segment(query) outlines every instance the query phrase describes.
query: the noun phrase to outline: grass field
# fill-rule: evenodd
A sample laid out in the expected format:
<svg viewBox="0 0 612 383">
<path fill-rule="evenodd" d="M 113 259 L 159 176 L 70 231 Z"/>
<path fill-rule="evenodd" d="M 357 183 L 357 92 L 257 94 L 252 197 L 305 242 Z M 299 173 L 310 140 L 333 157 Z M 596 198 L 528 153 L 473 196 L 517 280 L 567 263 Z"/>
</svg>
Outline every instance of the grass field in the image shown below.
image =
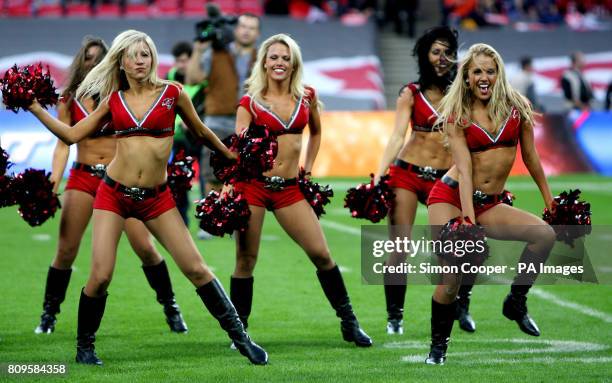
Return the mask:
<svg viewBox="0 0 612 383">
<path fill-rule="evenodd" d="M 146 281 L 138 260 L 124 238 L 120 244 L 118 261 L 96 347 L 105 364 L 102 369 L 74 364 L 77 307 L 79 292 L 88 277 L 91 250 L 90 231 L 85 235 L 55 333 L 51 335 L 35 335 L 33 331 L 39 318 L 47 269 L 54 255 L 59 216 L 37 228 L 30 228 L 11 207 L 0 210 L 0 289 L 2 296 L 0 307 L 0 363 L 68 363 L 68 380 L 78 382 L 281 381 L 358 381 L 379 382 L 418 381 L 433 382 L 450 381 L 477 382 L 612 381 L 612 287 L 599 285 L 561 286 L 538 286 L 530 296 L 529 307 L 542 332 L 541 338 L 529 337 L 501 315 L 502 301 L 508 290 L 508 286 L 476 286 L 471 311 L 478 327 L 475 334 L 464 333 L 455 326 L 446 366 L 427 366 L 422 363 L 428 351 L 431 286 L 409 286 L 406 302 L 405 335 L 389 336 L 385 334 L 386 317 L 382 287 L 363 285 L 360 278 L 359 227 L 367 222 L 352 219 L 341 205 L 346 188 L 357 180 L 325 180 L 335 185 L 336 196 L 322 222 L 334 258 L 345 270 L 344 276 L 359 320 L 376 344 L 370 349 L 359 349 L 341 340 L 338 321 L 320 289 L 314 268 L 299 248 L 283 233 L 271 214 L 267 215 L 255 281 L 254 305 L 250 323 L 250 334 L 270 353 L 270 364 L 265 367 L 253 367 L 235 351 L 229 350 L 229 340 L 205 309 L 189 282 L 184 278 L 166 253 L 177 298 L 190 330 L 186 335 L 169 333 L 162 311 Z M 594 224 L 612 224 L 612 179 L 589 175 L 550 178 L 553 194 L 572 187 L 582 188 L 584 199 L 592 203 Z M 234 239 L 226 238 L 196 242 L 207 262 L 227 288 L 234 264 Z M 517 197 L 515 206 L 540 214 L 543 204 L 535 186 L 528 178 L 512 178 L 508 186 Z M 48 382 L 51 377 L 10 377 L 0 374 L 0 381 L 39 380 Z M 416 223 L 426 224 L 426 209 L 420 206 Z M 191 229 L 195 236 L 197 223 L 192 222 Z"/>
</svg>

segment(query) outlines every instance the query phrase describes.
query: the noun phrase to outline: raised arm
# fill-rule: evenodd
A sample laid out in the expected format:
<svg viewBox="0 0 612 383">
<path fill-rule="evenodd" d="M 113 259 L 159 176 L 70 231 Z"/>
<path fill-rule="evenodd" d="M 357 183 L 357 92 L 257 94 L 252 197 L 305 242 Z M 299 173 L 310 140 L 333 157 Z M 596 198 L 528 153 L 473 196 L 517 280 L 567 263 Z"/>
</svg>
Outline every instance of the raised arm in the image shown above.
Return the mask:
<svg viewBox="0 0 612 383">
<path fill-rule="evenodd" d="M 108 104 L 108 98 L 100 103 L 95 111 L 72 127 L 69 125 L 57 119 L 50 114 L 35 100 L 29 108 L 29 109 L 42 124 L 57 137 L 68 145 L 76 143 L 89 136 L 103 125 L 105 118 L 109 115 L 110 111 Z"/>
<path fill-rule="evenodd" d="M 472 166 L 471 155 L 469 151 L 463 129 L 457 126 L 453 123 L 448 123 L 447 129 L 451 152 L 453 160 L 458 170 L 459 176 L 459 187 L 462 212 L 463 217 L 469 217 L 474 224 L 476 220 L 473 202 L 473 193 Z"/>
<path fill-rule="evenodd" d="M 307 174 L 311 172 L 320 147 L 321 139 L 321 125 L 320 112 L 319 110 L 317 96 L 315 94 L 310 102 L 309 129 L 309 137 L 305 157 L 304 168 Z"/>
<path fill-rule="evenodd" d="M 199 84 L 207 78 L 208 74 L 206 68 L 202 68 L 202 57 L 204 52 L 208 50 L 210 46 L 209 42 L 202 43 L 196 41 L 193 46 L 193 51 L 191 55 L 186 69 L 185 82 L 191 85 Z"/>
<path fill-rule="evenodd" d="M 205 145 L 212 150 L 218 151 L 224 154 L 227 158 L 234 159 L 236 158 L 235 153 L 231 153 L 228 149 L 214 133 L 201 121 L 196 112 L 192 102 L 187 93 L 181 90 L 179 95 L 177 104 L 178 112 L 181 118 L 190 131 L 198 138 L 203 140 Z"/>
<path fill-rule="evenodd" d="M 523 161 L 531 176 L 537 185 L 544 200 L 545 206 L 550 209 L 552 205 L 553 198 L 535 146 L 534 133 L 533 125 L 531 121 L 526 121 L 522 123 L 520 136 L 521 154 Z"/>
<path fill-rule="evenodd" d="M 53 154 L 52 163 L 52 173 L 50 179 L 54 184 L 53 188 L 53 192 L 57 193 L 67 162 L 69 155 L 69 146 L 67 145 L 58 138 Z M 58 113 L 58 119 L 62 122 L 68 125 L 71 123 L 71 119 L 69 110 L 68 103 L 60 102 L 57 109 Z"/>
<path fill-rule="evenodd" d="M 378 168 L 374 181 L 376 183 L 379 181 L 380 177 L 384 175 L 391 163 L 398 155 L 405 142 L 405 138 L 412 112 L 414 101 L 413 95 L 411 91 L 408 87 L 404 87 L 396 102 L 396 111 L 395 126 L 392 134 L 389 139 Z"/>
</svg>

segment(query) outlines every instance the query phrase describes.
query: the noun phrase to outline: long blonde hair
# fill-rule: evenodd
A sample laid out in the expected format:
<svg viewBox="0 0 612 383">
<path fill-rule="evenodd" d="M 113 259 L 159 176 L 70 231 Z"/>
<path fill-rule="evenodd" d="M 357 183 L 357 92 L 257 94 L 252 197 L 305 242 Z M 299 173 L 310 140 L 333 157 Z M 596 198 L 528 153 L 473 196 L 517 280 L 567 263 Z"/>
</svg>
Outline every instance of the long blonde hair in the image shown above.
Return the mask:
<svg viewBox="0 0 612 383">
<path fill-rule="evenodd" d="M 250 76 L 246 81 L 247 94 L 251 97 L 251 102 L 255 101 L 265 105 L 263 101 L 263 94 L 268 90 L 268 83 L 266 73 L 264 66 L 268 50 L 273 44 L 280 43 L 286 46 L 289 50 L 291 60 L 290 63 L 293 68 L 290 80 L 289 89 L 291 94 L 296 100 L 304 95 L 304 86 L 302 82 L 303 74 L 303 65 L 301 51 L 297 43 L 289 36 L 285 34 L 277 34 L 266 39 L 260 47 L 257 56 L 255 64 Z"/>
<path fill-rule="evenodd" d="M 171 83 L 165 80 L 160 79 L 157 75 L 158 61 L 158 55 L 156 47 L 152 39 L 145 33 L 133 30 L 128 30 L 119 34 L 114 40 L 108 52 L 102 61 L 89 72 L 77 90 L 76 95 L 77 99 L 92 97 L 99 94 L 100 99 L 104 99 L 113 92 L 122 89 L 126 89 L 128 85 L 126 75 L 121 69 L 124 54 L 131 56 L 135 55 L 135 49 L 138 43 L 145 43 L 149 48 L 152 60 L 150 73 L 148 75 L 148 83 L 155 86 L 159 86 Z"/>
<path fill-rule="evenodd" d="M 471 91 L 467 83 L 469 67 L 477 56 L 484 55 L 492 58 L 497 67 L 497 78 L 492 88 L 492 94 L 487 106 L 488 110 L 488 115 L 495 129 L 494 135 L 510 114 L 512 107 L 516 108 L 520 114 L 523 121 L 533 122 L 533 110 L 528 100 L 512 87 L 507 79 L 502 58 L 494 48 L 486 44 L 479 43 L 471 46 L 465 56 L 461 61 L 460 68 L 448 91 L 439 104 L 439 116 L 435 124 L 442 126 L 445 133 L 448 122 L 453 122 L 461 128 L 466 128 L 471 122 L 471 108 L 473 99 Z"/>
</svg>

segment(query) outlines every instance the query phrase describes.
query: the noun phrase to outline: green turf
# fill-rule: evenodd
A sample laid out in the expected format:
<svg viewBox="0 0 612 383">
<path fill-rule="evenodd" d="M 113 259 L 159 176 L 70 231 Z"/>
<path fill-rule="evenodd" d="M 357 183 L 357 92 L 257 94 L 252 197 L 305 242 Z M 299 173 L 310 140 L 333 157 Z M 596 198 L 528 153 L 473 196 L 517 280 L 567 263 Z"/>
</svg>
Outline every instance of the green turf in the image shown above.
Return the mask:
<svg viewBox="0 0 612 383">
<path fill-rule="evenodd" d="M 87 278 L 90 260 L 90 230 L 85 236 L 55 334 L 36 336 L 33 332 L 40 314 L 46 272 L 55 251 L 58 217 L 37 228 L 31 228 L 17 216 L 14 207 L 0 210 L 1 233 L 0 280 L 0 363 L 68 363 L 69 381 L 136 382 L 175 381 L 390 381 L 536 382 L 547 381 L 610 381 L 612 339 L 609 320 L 612 315 L 611 287 L 595 285 L 537 287 L 560 298 L 607 314 L 604 319 L 586 315 L 537 296 L 530 297 L 530 312 L 537 320 L 543 334 L 540 338 L 530 338 L 501 315 L 501 304 L 508 286 L 476 286 L 471 310 L 478 327 L 476 334 L 463 333 L 455 326 L 446 366 L 426 366 L 422 362 L 428 350 L 431 286 L 409 286 L 406 301 L 406 333 L 402 336 L 389 336 L 384 332 L 386 321 L 382 286 L 363 286 L 360 277 L 359 236 L 325 226 L 325 232 L 335 260 L 348 270 L 344 274 L 355 309 L 362 325 L 376 342 L 371 349 L 358 349 L 341 340 L 338 321 L 319 287 L 314 268 L 303 253 L 281 230 L 271 214 L 267 215 L 255 281 L 254 305 L 250 323 L 250 334 L 270 353 L 270 366 L 254 367 L 236 352 L 229 349 L 229 341 L 212 317 L 207 313 L 193 288 L 170 260 L 169 265 L 177 298 L 190 329 L 187 335 L 176 335 L 169 332 L 161 310 L 126 240 L 122 240 L 105 316 L 96 343 L 98 353 L 106 365 L 100 369 L 74 364 L 77 304 L 79 293 Z M 582 187 L 584 198 L 592 203 L 594 224 L 612 224 L 612 209 L 608 206 L 612 193 L 612 179 L 589 175 L 551 177 L 554 194 L 567 187 Z M 197 243 L 206 260 L 228 289 L 234 262 L 234 244 L 230 237 Z M 516 185 L 517 206 L 539 214 L 543 204 L 531 180 L 522 178 L 511 178 L 510 186 Z M 343 187 L 357 180 L 325 180 L 337 185 L 335 198 L 324 220 L 357 228 L 364 222 L 352 219 L 342 208 Z M 417 223 L 426 224 L 425 209 L 420 206 Z M 27 378 L 0 376 L 0 381 L 19 381 Z M 46 381 L 53 378 L 46 376 L 26 379 Z"/>
</svg>

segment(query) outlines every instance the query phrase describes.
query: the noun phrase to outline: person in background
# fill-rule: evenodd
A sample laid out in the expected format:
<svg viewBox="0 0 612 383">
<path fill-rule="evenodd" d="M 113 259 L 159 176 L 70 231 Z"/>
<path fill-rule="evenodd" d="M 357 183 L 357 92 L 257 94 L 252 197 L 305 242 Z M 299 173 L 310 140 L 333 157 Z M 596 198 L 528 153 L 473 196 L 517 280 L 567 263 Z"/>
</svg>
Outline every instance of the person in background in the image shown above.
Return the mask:
<svg viewBox="0 0 612 383">
<path fill-rule="evenodd" d="M 186 84 L 185 81 L 186 70 L 193 51 L 192 44 L 186 41 L 182 41 L 175 44 L 172 49 L 172 54 L 175 60 L 174 65 L 169 71 L 166 78 L 183 84 L 183 91 L 189 95 L 198 115 L 203 119 L 204 113 L 204 90 L 207 84 L 206 80 L 196 84 Z M 173 149 L 174 156 L 182 149 L 186 155 L 194 157 L 198 162 L 200 171 L 199 178 L 201 196 L 204 196 L 205 181 L 202 172 L 203 159 L 201 155 L 203 145 L 196 140 L 187 128 L 180 116 L 176 116 Z M 189 198 L 187 192 L 180 196 L 176 202 L 179 211 L 186 225 L 189 226 Z"/>
<path fill-rule="evenodd" d="M 534 110 L 539 110 L 543 109 L 539 105 L 535 91 L 535 84 L 533 78 L 533 71 L 532 58 L 528 56 L 525 56 L 520 59 L 521 70 L 510 81 L 512 86 L 530 101 Z"/>
<path fill-rule="evenodd" d="M 570 54 L 571 67 L 563 73 L 561 80 L 561 85 L 566 102 L 567 108 L 571 110 L 581 110 L 590 109 L 590 104 L 594 97 L 593 96 L 592 88 L 584 76 L 583 72 L 584 66 L 584 55 L 580 51 Z"/>
<path fill-rule="evenodd" d="M 236 114 L 236 106 L 244 92 L 244 83 L 250 74 L 256 58 L 256 43 L 260 33 L 260 19 L 255 15 L 247 13 L 239 16 L 236 26 L 233 32 L 234 41 L 226 45 L 219 47 L 209 41 L 196 41 L 186 72 L 186 83 L 194 85 L 207 81 L 206 96 L 204 103 L 206 114 L 205 123 L 214 133 L 222 139 L 234 133 Z M 202 170 L 206 183 L 206 194 L 211 190 L 220 190 L 221 185 L 214 175 L 210 163 L 210 150 L 204 146 L 201 154 L 204 164 Z M 213 238 L 210 234 L 200 229 L 197 238 L 204 239 Z"/>
</svg>

